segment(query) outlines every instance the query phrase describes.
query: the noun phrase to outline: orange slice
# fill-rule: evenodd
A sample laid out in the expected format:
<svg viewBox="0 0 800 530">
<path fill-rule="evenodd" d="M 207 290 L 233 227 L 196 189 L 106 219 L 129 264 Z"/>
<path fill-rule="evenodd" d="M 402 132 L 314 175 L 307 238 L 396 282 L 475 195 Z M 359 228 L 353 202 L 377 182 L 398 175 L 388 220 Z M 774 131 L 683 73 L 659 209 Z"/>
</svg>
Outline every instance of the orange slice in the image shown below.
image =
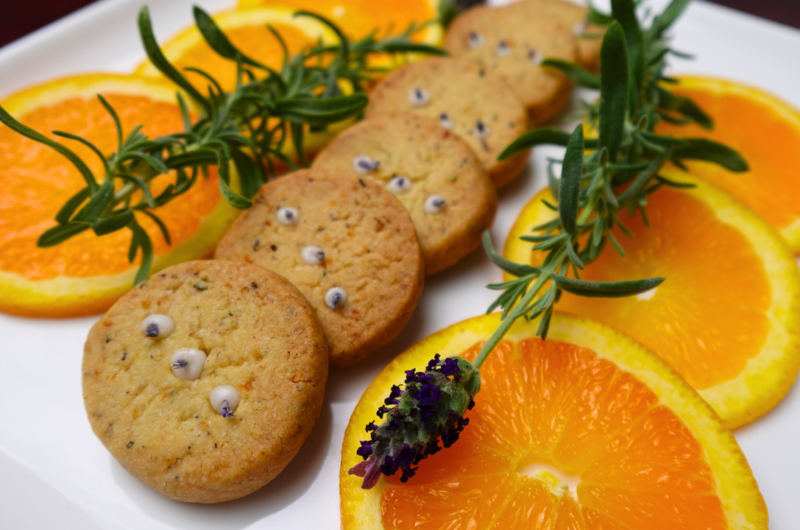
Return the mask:
<svg viewBox="0 0 800 530">
<path fill-rule="evenodd" d="M 234 45 L 246 55 L 277 71 L 283 66 L 284 55 L 280 43 L 267 26 L 271 25 L 280 35 L 286 44 L 290 54 L 296 54 L 309 47 L 316 45 L 319 38 L 324 42 L 337 42 L 334 33 L 321 23 L 309 17 L 293 17 L 293 10 L 282 8 L 270 8 L 245 11 L 233 10 L 213 14 L 213 19 Z M 198 68 L 213 76 L 226 91 L 230 92 L 236 87 L 237 71 L 236 63 L 220 56 L 210 48 L 194 24 L 161 45 L 166 58 L 202 93 L 207 93 L 209 81 L 198 73 L 184 71 L 188 67 Z M 148 77 L 163 77 L 150 61 L 145 61 L 137 68 L 136 73 Z M 261 70 L 255 70 L 256 74 L 263 74 Z"/>
<path fill-rule="evenodd" d="M 719 414 L 728 427 L 739 427 L 766 413 L 780 401 L 795 380 L 800 364 L 800 276 L 794 258 L 778 234 L 764 221 L 721 190 L 688 175 L 665 171 L 665 177 L 698 185 L 694 190 L 661 189 L 648 198 L 647 213 L 651 228 L 646 227 L 641 217 L 620 216 L 622 221 L 635 236 L 629 239 L 616 228 L 613 233 L 628 255 L 622 258 L 611 245 L 580 274 L 583 280 L 614 281 L 656 277 L 667 278 L 656 290 L 634 297 L 616 299 L 582 298 L 565 293 L 558 306 L 561 310 L 596 320 L 631 336 L 655 352 L 688 381 Z M 531 254 L 531 245 L 518 238 L 531 233 L 533 228 L 556 215 L 542 204 L 542 199 L 553 201 L 549 189 L 538 194 L 521 213 L 506 242 L 505 257 L 522 264 L 540 260 L 543 256 Z"/>
<path fill-rule="evenodd" d="M 750 167 L 750 171 L 743 174 L 733 174 L 714 164 L 693 161 L 686 163 L 690 173 L 712 183 L 746 204 L 779 231 L 795 254 L 800 254 L 800 188 L 800 179 L 797 175 L 797 169 L 800 165 L 800 112 L 784 101 L 758 89 L 734 82 L 702 77 L 681 77 L 680 84 L 669 87 L 676 95 L 689 97 L 714 120 L 715 127 L 711 132 L 696 125 L 678 126 L 663 122 L 656 128 L 656 132 L 681 137 L 700 137 L 712 139 L 730 146 L 743 155 Z"/>
<path fill-rule="evenodd" d="M 767 529 L 766 506 L 745 459 L 734 438 L 698 394 L 658 358 L 633 340 L 597 323 L 556 312 L 546 342 L 534 336 L 539 322 L 518 321 L 481 369 L 482 386 L 459 441 L 420 463 L 417 474 L 403 485 L 396 476 L 382 477 L 374 489 L 361 490 L 361 479 L 346 473 L 362 459 L 356 453 L 367 422 L 380 422 L 375 413 L 392 386 L 403 382 L 406 369 L 424 367 L 435 353 L 473 358 L 500 322 L 497 314 L 467 320 L 437 333 L 414 346 L 386 367 L 362 395 L 344 435 L 340 480 L 342 526 L 344 530 L 453 530 L 457 529 L 528 530 L 678 530 Z"/>
<path fill-rule="evenodd" d="M 327 18 L 336 24 L 353 40 L 360 40 L 375 31 L 381 36 L 399 33 L 406 30 L 412 23 L 422 24 L 437 19 L 439 0 L 266 0 L 240 0 L 239 9 L 248 9 L 256 7 L 281 6 L 288 8 L 292 11 L 304 10 L 317 13 Z M 440 44 L 443 38 L 443 32 L 440 24 L 433 24 L 414 35 L 414 40 L 435 45 Z"/>
<path fill-rule="evenodd" d="M 218 13 L 213 16 L 215 22 L 237 48 L 250 57 L 277 71 L 283 67 L 284 54 L 280 43 L 267 26 L 271 25 L 281 36 L 291 54 L 296 54 L 318 43 L 334 43 L 338 41 L 334 33 L 323 24 L 309 17 L 294 17 L 292 9 L 272 7 L 268 9 L 234 10 Z M 199 74 L 184 69 L 188 67 L 198 68 L 209 74 L 228 92 L 236 89 L 237 67 L 235 62 L 223 58 L 211 49 L 196 26 L 192 25 L 162 45 L 162 50 L 169 61 L 203 94 L 208 93 L 209 80 Z M 336 134 L 351 124 L 352 119 L 330 127 L 325 131 L 305 134 L 304 146 L 308 154 L 314 154 L 327 144 Z M 136 73 L 146 77 L 166 79 L 150 61 L 145 61 L 137 68 Z M 296 155 L 293 143 L 288 140 L 284 145 L 284 154 L 296 160 Z M 255 75 L 263 75 L 263 71 L 254 69 Z M 342 86 L 346 92 L 349 88 Z"/>
<path fill-rule="evenodd" d="M 45 317 L 69 317 L 100 313 L 131 288 L 140 258 L 130 265 L 127 256 L 131 233 L 126 229 L 99 238 L 89 230 L 53 248 L 38 248 L 35 243 L 41 234 L 56 224 L 54 217 L 64 203 L 86 185 L 82 177 L 66 158 L 47 147 L 23 137 L 0 124 L 0 186 L 5 190 L 0 205 L 0 311 L 26 316 Z M 116 132 L 111 118 L 96 98 L 101 93 L 118 112 L 126 134 L 136 125 L 143 124 L 142 132 L 152 137 L 184 130 L 173 87 L 157 81 L 122 75 L 98 74 L 65 78 L 24 90 L 0 102 L 9 113 L 24 124 L 65 144 L 85 160 L 99 180 L 104 175 L 100 161 L 90 150 L 77 142 L 56 137 L 49 131 L 58 130 L 80 135 L 94 142 L 106 155 L 116 151 Z M 208 179 L 200 178 L 190 191 L 155 211 L 168 227 L 173 245 L 167 244 L 157 226 L 146 216 L 137 213 L 137 219 L 152 239 L 156 256 L 153 271 L 177 263 L 210 255 L 237 213 L 220 194 L 216 172 L 212 170 Z M 175 180 L 173 175 L 164 175 L 152 180 L 152 190 L 155 195 Z"/>
</svg>

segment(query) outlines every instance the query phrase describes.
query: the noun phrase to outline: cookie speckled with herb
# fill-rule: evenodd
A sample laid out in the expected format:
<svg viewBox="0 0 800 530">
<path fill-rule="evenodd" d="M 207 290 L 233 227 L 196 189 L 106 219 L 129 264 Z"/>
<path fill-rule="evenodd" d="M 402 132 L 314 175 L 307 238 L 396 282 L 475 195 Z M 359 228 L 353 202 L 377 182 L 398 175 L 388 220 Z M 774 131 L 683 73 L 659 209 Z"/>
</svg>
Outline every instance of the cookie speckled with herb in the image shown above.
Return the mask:
<svg viewBox="0 0 800 530">
<path fill-rule="evenodd" d="M 434 274 L 451 266 L 480 245 L 482 232 L 491 226 L 497 207 L 497 196 L 490 179 L 477 157 L 469 146 L 448 129 L 431 120 L 411 114 L 396 114 L 363 121 L 341 133 L 316 159 L 313 167 L 349 171 L 365 179 L 369 179 L 394 192 L 409 212 L 415 225 L 425 259 L 427 274 Z M 397 183 L 397 179 L 409 179 L 405 187 Z"/>
<path fill-rule="evenodd" d="M 311 306 L 296 288 L 276 274 L 248 263 L 227 261 L 194 261 L 167 268 L 127 293 L 92 328 L 87 339 L 83 363 L 83 387 L 86 410 L 94 433 L 124 468 L 141 481 L 168 498 L 186 502 L 213 503 L 239 498 L 255 491 L 276 477 L 296 454 L 310 432 L 321 410 L 328 365 L 327 346 L 322 328 Z"/>
<path fill-rule="evenodd" d="M 498 161 L 497 157 L 510 143 L 527 130 L 527 114 L 524 106 L 514 92 L 503 79 L 473 62 L 446 58 L 431 58 L 411 63 L 392 72 L 372 91 L 366 113 L 367 119 L 376 119 L 381 115 L 401 112 L 414 114 L 434 120 L 457 135 L 472 148 L 487 171 L 496 189 L 503 187 L 520 173 L 529 158 L 525 152 L 504 161 Z"/>
<path fill-rule="evenodd" d="M 543 68 L 540 63 L 547 58 L 576 62 L 578 45 L 573 26 L 565 22 L 563 18 L 549 13 L 546 2 L 537 0 L 526 0 L 501 7 L 479 6 L 469 10 L 455 20 L 449 30 L 443 46 L 453 57 L 473 61 L 490 71 L 503 77 L 529 111 L 532 126 L 543 124 L 560 111 L 568 102 L 571 96 L 571 84 L 563 74 L 551 68 Z"/>
<path fill-rule="evenodd" d="M 347 172 L 313 169 L 298 171 L 264 185 L 254 199 L 254 206 L 242 214 L 220 244 L 216 256 L 220 259 L 240 260 L 259 265 L 285 277 L 303 293 L 317 313 L 329 343 L 331 364 L 335 366 L 349 365 L 373 355 L 397 336 L 407 323 L 420 297 L 424 280 L 424 261 L 412 220 L 402 204 L 393 193 L 370 179 L 359 178 Z"/>
</svg>

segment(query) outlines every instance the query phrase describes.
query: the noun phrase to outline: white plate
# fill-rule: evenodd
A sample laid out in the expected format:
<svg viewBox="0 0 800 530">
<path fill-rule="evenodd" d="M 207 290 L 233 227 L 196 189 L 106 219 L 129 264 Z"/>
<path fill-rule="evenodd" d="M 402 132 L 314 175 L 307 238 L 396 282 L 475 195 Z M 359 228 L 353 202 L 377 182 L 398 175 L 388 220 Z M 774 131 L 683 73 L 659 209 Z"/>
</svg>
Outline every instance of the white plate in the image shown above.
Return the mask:
<svg viewBox="0 0 800 530">
<path fill-rule="evenodd" d="M 501 276 L 478 251 L 454 269 L 429 281 L 420 305 L 402 336 L 377 357 L 352 368 L 332 372 L 321 418 L 299 455 L 275 481 L 247 498 L 217 506 L 186 505 L 166 500 L 128 475 L 95 438 L 83 413 L 80 367 L 84 337 L 95 318 L 56 321 L 24 319 L 0 315 L 0 483 L 0 527 L 7 529 L 212 529 L 217 530 L 306 528 L 339 529 L 338 469 L 343 432 L 356 401 L 374 376 L 397 354 L 424 337 L 448 325 L 482 313 L 493 298 L 483 286 Z M 675 47 L 697 54 L 697 61 L 679 64 L 675 71 L 715 75 L 746 82 L 770 91 L 800 107 L 800 32 L 706 3 L 696 3 L 676 27 Z M 134 21 L 142 0 L 105 0 L 0 50 L 0 95 L 61 75 L 98 70 L 128 71 L 143 57 Z M 800 519 L 797 479 L 800 473 L 800 391 L 796 386 L 774 412 L 735 433 L 754 471 L 769 508 L 772 530 L 797 530 Z M 501 193 L 501 206 L 493 232 L 499 246 L 521 208 L 543 184 L 544 160 L 555 152 L 539 148 L 527 173 Z M 191 0 L 162 0 L 150 4 L 157 34 L 164 39 L 191 21 Z M 230 7 L 230 0 L 202 0 L 197 3 L 212 11 Z M 656 8 L 665 2 L 652 1 Z"/>
</svg>

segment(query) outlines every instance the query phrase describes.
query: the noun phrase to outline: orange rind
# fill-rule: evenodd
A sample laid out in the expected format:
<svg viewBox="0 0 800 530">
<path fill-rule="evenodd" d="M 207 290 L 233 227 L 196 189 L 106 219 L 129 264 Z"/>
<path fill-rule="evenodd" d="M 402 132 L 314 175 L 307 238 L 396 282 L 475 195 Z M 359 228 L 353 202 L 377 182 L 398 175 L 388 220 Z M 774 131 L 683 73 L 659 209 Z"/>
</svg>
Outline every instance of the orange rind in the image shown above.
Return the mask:
<svg viewBox="0 0 800 530">
<path fill-rule="evenodd" d="M 679 83 L 668 87 L 675 95 L 691 98 L 714 122 L 713 130 L 707 130 L 695 124 L 675 125 L 663 122 L 656 127 L 656 133 L 684 137 L 698 137 L 711 139 L 729 146 L 738 151 L 746 160 L 750 169 L 745 173 L 732 173 L 717 165 L 700 161 L 687 161 L 686 165 L 690 173 L 709 182 L 725 191 L 749 207 L 779 231 L 795 254 L 800 254 L 800 188 L 800 176 L 797 169 L 800 165 L 800 111 L 781 99 L 759 89 L 732 81 L 703 77 L 679 77 Z"/>
<path fill-rule="evenodd" d="M 768 526 L 767 508 L 736 440 L 705 401 L 678 375 L 642 345 L 598 323 L 556 312 L 546 342 L 535 336 L 538 323 L 519 319 L 481 368 L 482 385 L 474 409 L 466 414 L 470 421 L 454 445 L 420 462 L 416 475 L 404 484 L 397 477 L 382 477 L 373 489 L 361 489 L 361 479 L 347 472 L 363 459 L 355 453 L 369 421 L 381 422 L 376 413 L 393 384 L 403 384 L 406 370 L 424 367 L 434 354 L 472 358 L 500 324 L 498 313 L 462 321 L 423 340 L 391 362 L 369 386 L 356 406 L 345 433 L 340 474 L 342 530 L 450 530 L 455 528 L 565 530 L 625 530 L 645 528 L 653 530 L 765 530 Z"/>
<path fill-rule="evenodd" d="M 0 202 L 0 311 L 28 317 L 73 317 L 101 313 L 132 287 L 141 256 L 131 263 L 127 259 L 130 231 L 124 230 L 100 237 L 88 230 L 53 248 L 38 248 L 36 242 L 42 233 L 56 224 L 54 217 L 62 205 L 85 185 L 80 173 L 61 155 L 0 125 L 0 182 L 4 189 L 4 200 Z M 63 143 L 82 157 L 100 180 L 104 173 L 99 159 L 87 148 L 75 141 L 56 138 L 50 131 L 61 130 L 86 137 L 109 155 L 117 149 L 113 121 L 95 96 L 101 93 L 118 112 L 126 133 L 139 123 L 144 125 L 142 131 L 152 137 L 182 131 L 183 125 L 174 87 L 159 81 L 132 76 L 108 74 L 95 74 L 64 78 L 26 89 L 3 100 L 0 105 L 19 121 Z M 207 179 L 200 176 L 192 189 L 155 212 L 169 228 L 173 245 L 167 244 L 154 222 L 144 215 L 137 214 L 137 219 L 153 240 L 155 256 L 152 270 L 156 271 L 169 265 L 210 255 L 238 213 L 221 195 L 216 171 L 212 168 Z M 165 175 L 152 180 L 152 189 L 156 193 L 164 189 L 175 176 Z"/>
<path fill-rule="evenodd" d="M 761 218 L 721 190 L 690 175 L 667 170 L 660 173 L 668 179 L 697 185 L 691 190 L 661 189 L 648 197 L 646 210 L 650 225 L 649 229 L 639 214 L 633 219 L 622 213 L 619 218 L 635 236 L 631 239 L 616 228 L 612 232 L 628 254 L 622 258 L 609 243 L 597 260 L 581 271 L 581 279 L 593 281 L 616 281 L 660 277 L 667 279 L 659 288 L 638 296 L 617 299 L 583 298 L 565 293 L 558 305 L 560 310 L 604 323 L 641 342 L 667 362 L 703 396 L 731 429 L 742 426 L 765 414 L 783 398 L 796 379 L 800 362 L 800 276 L 794 257 L 780 236 Z M 556 214 L 542 203 L 542 199 L 554 201 L 549 190 L 542 190 L 523 210 L 507 238 L 504 257 L 519 263 L 539 262 L 543 255 L 531 253 L 532 244 L 519 240 L 522 235 L 533 234 L 533 227 L 553 219 Z"/>
</svg>

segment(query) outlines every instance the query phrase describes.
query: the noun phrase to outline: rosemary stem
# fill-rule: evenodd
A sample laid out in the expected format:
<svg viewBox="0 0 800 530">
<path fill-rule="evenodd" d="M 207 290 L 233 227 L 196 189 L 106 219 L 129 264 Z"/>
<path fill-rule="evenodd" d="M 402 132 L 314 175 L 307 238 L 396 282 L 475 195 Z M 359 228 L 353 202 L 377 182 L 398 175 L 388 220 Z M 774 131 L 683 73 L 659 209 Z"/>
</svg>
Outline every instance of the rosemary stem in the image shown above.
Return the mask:
<svg viewBox="0 0 800 530">
<path fill-rule="evenodd" d="M 537 295 L 547 280 L 550 279 L 551 267 L 542 268 L 541 274 L 536 280 L 519 302 L 517 306 L 508 314 L 483 347 L 473 362 L 473 366 L 477 369 L 484 363 L 490 354 L 503 338 L 514 323 L 525 314 L 525 310 Z"/>
<path fill-rule="evenodd" d="M 131 183 L 126 183 L 115 192 L 114 197 L 106 211 L 112 211 L 119 203 L 127 200 L 139 187 Z M 152 168 L 146 173 L 142 174 L 141 177 L 143 183 L 147 183 L 158 175 Z"/>
</svg>

